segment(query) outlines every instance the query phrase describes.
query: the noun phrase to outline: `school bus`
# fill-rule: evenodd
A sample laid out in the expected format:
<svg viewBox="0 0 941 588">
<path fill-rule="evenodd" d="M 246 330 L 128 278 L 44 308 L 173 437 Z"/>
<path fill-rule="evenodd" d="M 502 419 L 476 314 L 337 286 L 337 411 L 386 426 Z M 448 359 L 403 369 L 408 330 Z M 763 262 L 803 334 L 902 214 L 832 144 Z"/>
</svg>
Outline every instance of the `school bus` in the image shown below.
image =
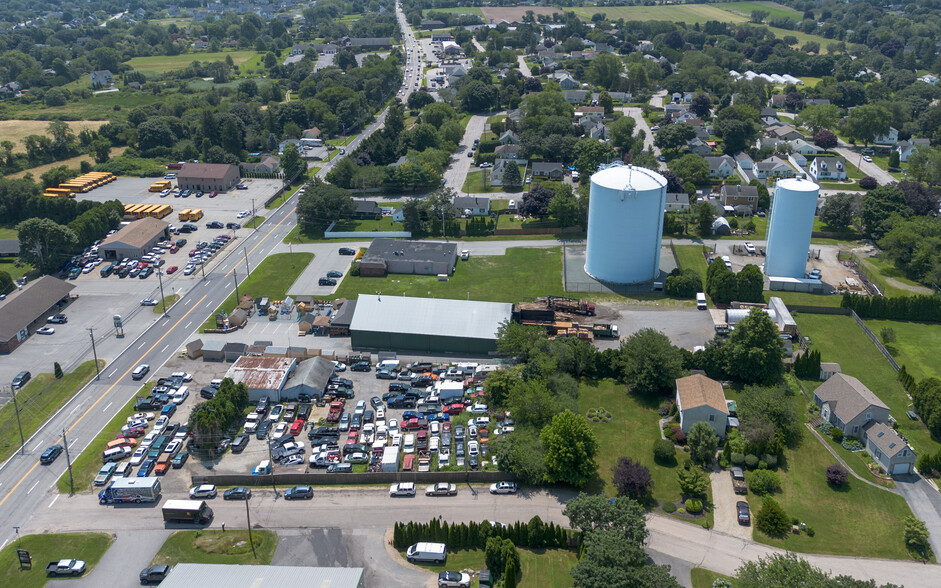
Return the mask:
<svg viewBox="0 0 941 588">
<path fill-rule="evenodd" d="M 184 209 L 178 213 L 178 220 L 181 221 L 185 221 L 189 220 L 190 209 Z"/>
<path fill-rule="evenodd" d="M 71 189 L 58 187 L 59 188 L 47 188 L 46 192 L 58 195 L 60 197 L 73 197 L 74 193 Z"/>
<path fill-rule="evenodd" d="M 191 209 L 189 215 L 189 221 L 196 221 L 200 220 L 203 216 L 203 211 L 200 209 Z"/>
<path fill-rule="evenodd" d="M 159 205 L 158 208 L 150 215 L 156 218 L 161 219 L 169 215 L 172 211 L 172 206 L 165 204 L 163 205 Z"/>
<path fill-rule="evenodd" d="M 167 190 L 171 188 L 171 182 L 167 180 L 161 180 L 152 184 L 149 188 L 149 192 L 160 192 L 164 190 Z"/>
<path fill-rule="evenodd" d="M 139 218 L 143 218 L 150 215 L 151 211 L 155 209 L 158 206 L 153 204 L 144 205 L 144 206 L 136 211 L 136 216 Z"/>
</svg>

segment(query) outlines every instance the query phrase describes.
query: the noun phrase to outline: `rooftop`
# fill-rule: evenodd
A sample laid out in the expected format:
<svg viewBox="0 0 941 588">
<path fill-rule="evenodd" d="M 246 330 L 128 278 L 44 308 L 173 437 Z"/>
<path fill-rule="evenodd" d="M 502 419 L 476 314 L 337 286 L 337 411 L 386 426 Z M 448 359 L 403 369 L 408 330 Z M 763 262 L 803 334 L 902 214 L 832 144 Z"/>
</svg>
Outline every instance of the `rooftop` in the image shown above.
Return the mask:
<svg viewBox="0 0 941 588">
<path fill-rule="evenodd" d="M 166 231 L 169 224 L 162 220 L 151 217 L 144 217 L 125 226 L 112 235 L 103 240 L 99 247 L 101 249 L 107 249 L 109 245 L 118 244 L 132 247 L 141 248 L 151 243 L 155 237 Z"/>
<path fill-rule="evenodd" d="M 869 440 L 873 442 L 880 451 L 890 458 L 894 456 L 904 449 L 908 448 L 908 444 L 890 427 L 883 423 L 872 421 L 866 427 L 866 432 Z"/>
<path fill-rule="evenodd" d="M 371 331 L 479 339 L 495 340 L 499 326 L 511 318 L 513 304 L 446 299 L 431 299 L 395 296 L 367 295 L 360 293 L 351 325 L 351 331 Z"/>
<path fill-rule="evenodd" d="M 456 255 L 458 244 L 451 242 L 417 241 L 409 241 L 386 238 L 378 238 L 373 240 L 362 260 L 364 263 L 401 259 L 424 262 L 439 262 L 452 260 Z"/>
<path fill-rule="evenodd" d="M 832 376 L 818 387 L 814 393 L 817 397 L 831 405 L 831 409 L 844 423 L 848 423 L 870 407 L 874 406 L 888 410 L 888 408 L 872 391 L 856 378 L 845 374 L 840 373 Z"/>
<path fill-rule="evenodd" d="M 709 406 L 728 415 L 725 395 L 720 383 L 700 374 L 696 374 L 687 377 L 676 379 L 676 385 L 677 395 L 679 399 L 679 405 L 683 410 L 701 406 Z"/>
<path fill-rule="evenodd" d="M 233 165 L 227 164 L 193 163 L 185 163 L 182 169 L 177 172 L 177 179 L 214 179 L 219 180 L 223 179 Z"/>
<path fill-rule="evenodd" d="M 0 341 L 7 341 L 13 338 L 20 330 L 24 329 L 57 302 L 66 296 L 75 288 L 72 284 L 54 277 L 46 275 L 28 283 L 20 290 L 16 290 L 8 296 L 5 301 L 0 302 Z"/>
<path fill-rule="evenodd" d="M 204 564 L 180 563 L 175 566 L 161 584 L 165 588 L 189 588 L 193 586 L 199 586 L 203 588 L 277 588 L 294 585 L 303 586 L 339 588 L 360 588 L 364 569 L 359 568 L 283 566 Z"/>
<path fill-rule="evenodd" d="M 267 357 L 241 356 L 233 364 L 227 372 L 225 377 L 229 377 L 236 383 L 245 383 L 249 389 L 279 389 L 289 374 L 296 368 L 296 360 L 292 358 L 280 357 Z"/>
</svg>

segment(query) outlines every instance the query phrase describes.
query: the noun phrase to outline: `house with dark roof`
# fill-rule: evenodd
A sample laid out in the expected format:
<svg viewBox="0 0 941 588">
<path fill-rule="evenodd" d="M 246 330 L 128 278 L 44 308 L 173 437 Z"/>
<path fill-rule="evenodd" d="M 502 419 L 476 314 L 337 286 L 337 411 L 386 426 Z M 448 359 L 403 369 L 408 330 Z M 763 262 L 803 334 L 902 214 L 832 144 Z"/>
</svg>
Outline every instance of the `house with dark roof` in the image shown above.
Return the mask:
<svg viewBox="0 0 941 588">
<path fill-rule="evenodd" d="M 239 166 L 227 164 L 193 163 L 185 163 L 182 169 L 177 172 L 177 183 L 180 190 L 226 191 L 235 186 L 240 179 Z"/>
<path fill-rule="evenodd" d="M 687 434 L 693 425 L 700 422 L 707 422 L 721 438 L 725 438 L 728 422 L 729 413 L 722 385 L 718 382 L 700 374 L 695 374 L 675 380 L 676 402 L 682 431 Z"/>
<path fill-rule="evenodd" d="M 758 190 L 757 186 L 743 185 L 732 185 L 726 184 L 721 187 L 720 192 L 721 200 L 724 206 L 731 206 L 733 207 L 744 206 L 750 209 L 753 214 L 757 210 Z"/>
<path fill-rule="evenodd" d="M 511 130 L 507 130 L 499 137 L 499 141 L 502 145 L 513 144 L 519 144 L 519 137 L 515 132 Z"/>
<path fill-rule="evenodd" d="M 113 80 L 113 74 L 108 70 L 97 70 L 89 73 L 90 83 L 93 88 L 108 86 L 112 84 Z"/>
<path fill-rule="evenodd" d="M 558 162 L 538 162 L 531 165 L 531 174 L 534 178 L 539 177 L 547 178 L 553 180 L 562 180 L 564 173 L 564 167 L 562 163 Z"/>
<path fill-rule="evenodd" d="M 774 127 L 768 130 L 768 135 L 771 137 L 786 141 L 803 138 L 803 135 L 793 127 L 789 125 L 783 125 Z"/>
<path fill-rule="evenodd" d="M 381 210 L 377 202 L 372 200 L 356 200 L 355 203 L 356 206 L 351 216 L 353 219 L 370 219 L 379 220 L 381 217 Z"/>
<path fill-rule="evenodd" d="M 578 103 L 583 102 L 588 94 L 588 92 L 584 90 L 572 90 L 568 91 L 564 91 L 563 95 L 566 101 L 570 103 Z"/>
<path fill-rule="evenodd" d="M 871 422 L 865 428 L 863 438 L 867 452 L 880 464 L 885 472 L 891 475 L 902 475 L 914 473 L 914 469 L 917 456 L 906 440 L 899 435 L 894 429 L 882 422 Z"/>
<path fill-rule="evenodd" d="M 498 145 L 494 150 L 495 154 L 500 157 L 514 159 L 519 158 L 520 146 L 516 144 L 506 144 L 504 145 Z"/>
<path fill-rule="evenodd" d="M 470 197 L 458 196 L 453 199 L 453 203 L 455 207 L 460 212 L 466 216 L 486 216 L 490 214 L 490 199 L 486 197 Z"/>
<path fill-rule="evenodd" d="M 30 282 L 8 295 L 5 301 L 0 304 L 0 353 L 10 353 L 30 336 L 30 330 L 44 326 L 48 316 L 58 313 L 67 302 L 70 292 L 76 287 L 63 280 L 47 275 Z"/>
<path fill-rule="evenodd" d="M 831 376 L 814 391 L 814 402 L 821 408 L 821 418 L 842 431 L 845 435 L 861 438 L 863 427 L 870 422 L 889 422 L 889 408 L 872 391 L 856 378 L 842 373 L 838 373 Z"/>
<path fill-rule="evenodd" d="M 720 156 L 705 156 L 704 158 L 709 166 L 709 176 L 712 178 L 724 178 L 735 174 L 736 162 L 730 155 L 722 155 Z"/>
<path fill-rule="evenodd" d="M 687 149 L 692 153 L 702 156 L 706 156 L 712 153 L 712 148 L 702 140 L 697 137 L 695 137 L 687 142 Z M 733 174 L 734 172 L 734 165 L 733 167 Z"/>
<path fill-rule="evenodd" d="M 242 173 L 271 174 L 277 173 L 280 168 L 280 158 L 271 155 L 262 157 L 261 161 L 256 163 L 241 163 Z"/>
<path fill-rule="evenodd" d="M 373 240 L 360 263 L 360 275 L 365 276 L 384 276 L 389 273 L 406 274 L 436 275 L 443 274 L 451 275 L 456 265 L 457 253 L 457 244 L 453 242 L 415 241 L 398 240 L 389 238 L 378 238 Z"/>
<path fill-rule="evenodd" d="M 896 147 L 896 150 L 899 154 L 899 158 L 900 162 L 907 162 L 909 159 L 919 147 L 926 147 L 930 146 L 930 139 L 920 138 L 913 138 L 907 141 L 900 141 Z"/>
<path fill-rule="evenodd" d="M 827 180 L 846 180 L 847 176 L 845 160 L 841 157 L 815 157 L 808 167 L 808 172 L 816 181 Z"/>
<path fill-rule="evenodd" d="M 686 193 L 666 193 L 665 210 L 669 211 L 688 210 L 690 206 L 689 197 Z"/>
<path fill-rule="evenodd" d="M 779 157 L 773 156 L 755 164 L 755 174 L 757 178 L 762 179 L 773 177 L 781 177 L 788 178 L 796 176 L 796 170 Z"/>
</svg>

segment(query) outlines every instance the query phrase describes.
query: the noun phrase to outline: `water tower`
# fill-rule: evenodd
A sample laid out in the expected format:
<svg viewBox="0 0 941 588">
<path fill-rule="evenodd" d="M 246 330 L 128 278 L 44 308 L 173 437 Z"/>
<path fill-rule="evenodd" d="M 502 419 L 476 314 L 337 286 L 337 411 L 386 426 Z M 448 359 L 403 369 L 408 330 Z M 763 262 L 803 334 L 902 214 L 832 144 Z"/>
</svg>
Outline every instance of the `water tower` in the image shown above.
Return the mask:
<svg viewBox="0 0 941 588">
<path fill-rule="evenodd" d="M 804 278 L 813 225 L 819 193 L 819 186 L 812 181 L 802 178 L 780 179 L 776 184 L 773 196 L 767 242 L 767 254 L 765 264 L 765 275 L 776 277 Z"/>
</svg>

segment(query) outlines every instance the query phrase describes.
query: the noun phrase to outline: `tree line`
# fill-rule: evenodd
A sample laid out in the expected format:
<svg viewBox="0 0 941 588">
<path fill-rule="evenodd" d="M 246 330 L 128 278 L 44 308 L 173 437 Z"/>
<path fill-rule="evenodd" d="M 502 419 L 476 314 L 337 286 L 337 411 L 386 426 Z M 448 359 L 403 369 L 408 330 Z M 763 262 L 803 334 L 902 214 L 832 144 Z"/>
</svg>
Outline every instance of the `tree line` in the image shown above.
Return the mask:
<svg viewBox="0 0 941 588">
<path fill-rule="evenodd" d="M 516 546 L 536 549 L 547 548 L 570 548 L 580 543 L 580 533 L 562 528 L 551 522 L 547 524 L 535 515 L 528 523 L 519 521 L 507 524 L 494 524 L 489 521 L 451 524 L 434 519 L 427 523 L 410 522 L 404 523 L 395 522 L 393 529 L 393 546 L 397 549 L 404 549 L 417 542 L 428 542 L 445 543 L 450 551 L 462 549 L 484 549 L 490 538 L 508 539 Z"/>
<path fill-rule="evenodd" d="M 918 295 L 893 297 L 871 296 L 862 296 L 848 292 L 843 295 L 841 302 L 841 307 L 851 309 L 863 319 L 881 319 L 926 322 L 941 322 L 941 295 Z"/>
<path fill-rule="evenodd" d="M 187 422 L 196 447 L 204 447 L 217 441 L 232 427 L 241 422 L 244 412 L 249 402 L 249 395 L 248 390 L 244 383 L 235 384 L 230 378 L 224 378 L 218 391 L 213 399 L 197 404 L 193 409 Z"/>
</svg>

